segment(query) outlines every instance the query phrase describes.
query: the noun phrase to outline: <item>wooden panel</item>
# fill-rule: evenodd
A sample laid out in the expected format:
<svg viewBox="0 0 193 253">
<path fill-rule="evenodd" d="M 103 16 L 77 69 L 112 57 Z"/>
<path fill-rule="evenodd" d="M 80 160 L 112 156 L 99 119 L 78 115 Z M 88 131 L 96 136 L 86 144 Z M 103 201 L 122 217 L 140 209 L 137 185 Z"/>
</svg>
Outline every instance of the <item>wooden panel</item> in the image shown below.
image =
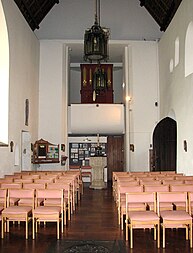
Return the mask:
<svg viewBox="0 0 193 253">
<path fill-rule="evenodd" d="M 97 64 L 81 64 L 81 92 L 80 90 L 81 96 L 81 103 L 113 103 L 113 65 L 111 64 L 102 64 L 100 65 L 102 69 L 106 74 L 107 82 L 107 89 L 103 90 L 100 90 L 100 93 L 96 96 L 96 100 L 94 102 L 93 99 L 93 75 L 94 73 L 97 69 L 99 65 Z"/>
<path fill-rule="evenodd" d="M 112 179 L 112 172 L 117 171 L 123 171 L 124 165 L 124 140 L 123 135 L 119 136 L 108 136 L 107 141 L 107 159 L 108 177 L 108 181 L 111 181 Z"/>
</svg>

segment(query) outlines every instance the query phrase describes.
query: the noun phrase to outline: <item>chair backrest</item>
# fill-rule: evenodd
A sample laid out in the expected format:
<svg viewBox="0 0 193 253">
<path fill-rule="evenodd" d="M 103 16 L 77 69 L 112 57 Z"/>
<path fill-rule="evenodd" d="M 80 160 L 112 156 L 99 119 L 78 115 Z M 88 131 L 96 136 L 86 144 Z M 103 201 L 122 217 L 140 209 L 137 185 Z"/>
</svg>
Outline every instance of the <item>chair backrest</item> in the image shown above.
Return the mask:
<svg viewBox="0 0 193 253">
<path fill-rule="evenodd" d="M 175 185 L 178 184 L 176 185 L 183 184 L 184 184 L 184 180 L 169 180 L 166 179 L 162 180 L 163 185 L 164 184 Z"/>
<path fill-rule="evenodd" d="M 184 184 L 193 184 L 193 180 L 184 180 Z"/>
<path fill-rule="evenodd" d="M 121 181 L 117 181 L 117 185 L 124 186 L 139 186 L 139 182 L 135 180 L 131 181 L 126 181 L 128 180 L 124 181 L 126 180 L 119 180 Z"/>
<path fill-rule="evenodd" d="M 46 188 L 46 184 L 40 183 L 23 183 L 23 189 L 45 189 Z"/>
<path fill-rule="evenodd" d="M 70 199 L 71 191 L 71 184 L 67 183 L 50 183 L 52 184 L 47 184 L 46 189 L 63 189 L 64 197 Z"/>
<path fill-rule="evenodd" d="M 28 199 L 31 200 L 27 205 L 32 207 L 33 209 L 34 207 L 34 189 L 8 189 L 8 200 L 7 202 L 9 207 L 10 203 L 11 205 L 10 200 L 13 198 L 21 200 L 22 199 L 26 199 L 24 200 Z"/>
<path fill-rule="evenodd" d="M 186 210 L 188 213 L 188 205 L 187 196 L 187 192 L 157 192 L 157 205 L 158 215 L 160 211 L 160 205 L 161 201 L 163 203 L 179 203 L 184 202 L 186 205 Z"/>
<path fill-rule="evenodd" d="M 14 179 L 12 178 L 0 178 L 0 184 L 3 183 L 12 183 Z"/>
<path fill-rule="evenodd" d="M 22 179 L 30 179 L 28 178 L 33 179 L 39 179 L 40 177 L 40 175 L 38 174 L 28 174 L 30 175 L 26 174 L 22 174 Z"/>
<path fill-rule="evenodd" d="M 22 187 L 22 183 L 1 183 L 1 188 L 4 189 L 21 189 Z"/>
<path fill-rule="evenodd" d="M 7 189 L 0 189 L 0 205 L 4 207 L 5 209 L 7 202 Z"/>
<path fill-rule="evenodd" d="M 142 180 L 140 182 L 141 185 L 161 185 L 162 184 L 161 180 L 146 180 L 148 181 L 144 180 L 146 181 Z"/>
<path fill-rule="evenodd" d="M 49 183 L 54 182 L 54 179 L 52 178 L 47 178 L 43 179 L 45 178 L 42 178 L 38 179 L 34 179 L 34 183 L 40 183 L 45 184 Z"/>
<path fill-rule="evenodd" d="M 130 203 L 154 203 L 154 205 L 153 210 L 156 211 L 156 196 L 155 192 L 139 192 L 135 193 L 126 193 L 126 211 L 127 209 L 128 208 Z"/>
<path fill-rule="evenodd" d="M 25 179 L 21 178 L 23 179 L 15 178 L 14 181 L 14 183 L 33 183 L 33 179 L 31 178 L 23 178 Z"/>
<path fill-rule="evenodd" d="M 37 189 L 36 191 L 35 206 L 37 206 L 41 203 L 37 200 L 42 199 L 60 199 L 60 205 L 63 209 L 63 189 Z"/>
<path fill-rule="evenodd" d="M 139 185 L 129 186 L 124 186 L 120 185 L 119 188 L 119 190 L 118 190 L 120 194 L 123 194 L 131 192 L 143 192 L 143 186 Z"/>
<path fill-rule="evenodd" d="M 193 176 L 181 176 L 183 180 L 187 180 L 188 182 L 188 180 L 193 181 Z"/>
<path fill-rule="evenodd" d="M 193 185 L 189 184 L 191 185 L 185 184 L 181 185 L 170 185 L 170 191 L 173 192 L 190 192 L 188 191 L 193 192 Z"/>
<path fill-rule="evenodd" d="M 193 192 L 188 192 L 188 202 L 189 210 L 189 214 L 193 215 L 192 214 L 192 210 L 193 196 Z"/>
<path fill-rule="evenodd" d="M 169 185 L 144 185 L 144 192 L 169 192 Z"/>
</svg>

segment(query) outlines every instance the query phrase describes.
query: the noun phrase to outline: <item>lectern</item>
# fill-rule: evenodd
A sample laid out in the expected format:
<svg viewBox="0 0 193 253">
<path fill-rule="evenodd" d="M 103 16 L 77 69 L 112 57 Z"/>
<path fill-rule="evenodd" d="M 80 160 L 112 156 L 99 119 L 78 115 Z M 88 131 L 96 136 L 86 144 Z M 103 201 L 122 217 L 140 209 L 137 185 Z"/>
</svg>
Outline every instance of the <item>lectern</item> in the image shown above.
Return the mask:
<svg viewBox="0 0 193 253">
<path fill-rule="evenodd" d="M 104 167 L 106 167 L 107 163 L 107 157 L 101 156 L 97 157 L 98 156 L 94 157 L 90 157 L 90 165 L 92 168 L 92 184 L 91 182 L 90 188 L 95 189 L 101 189 L 106 188 L 106 186 L 104 180 Z"/>
</svg>

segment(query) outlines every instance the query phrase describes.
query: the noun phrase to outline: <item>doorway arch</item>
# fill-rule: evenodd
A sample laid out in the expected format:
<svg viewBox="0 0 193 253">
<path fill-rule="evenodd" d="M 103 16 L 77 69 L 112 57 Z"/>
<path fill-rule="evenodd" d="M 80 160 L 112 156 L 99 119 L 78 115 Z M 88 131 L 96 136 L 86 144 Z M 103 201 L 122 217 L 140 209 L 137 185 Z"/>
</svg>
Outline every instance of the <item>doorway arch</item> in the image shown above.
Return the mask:
<svg viewBox="0 0 193 253">
<path fill-rule="evenodd" d="M 153 140 L 154 160 L 154 170 L 157 171 L 176 171 L 176 157 L 177 151 L 176 153 L 177 147 L 177 125 L 175 120 L 169 117 L 166 117 L 159 122 L 155 128 L 153 134 Z"/>
</svg>

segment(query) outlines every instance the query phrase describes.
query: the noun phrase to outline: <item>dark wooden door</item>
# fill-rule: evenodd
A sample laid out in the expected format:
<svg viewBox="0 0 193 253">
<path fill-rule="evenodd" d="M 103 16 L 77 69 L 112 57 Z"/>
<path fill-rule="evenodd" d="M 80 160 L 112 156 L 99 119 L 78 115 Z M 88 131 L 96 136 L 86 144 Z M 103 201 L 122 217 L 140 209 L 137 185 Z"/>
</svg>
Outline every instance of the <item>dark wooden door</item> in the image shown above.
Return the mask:
<svg viewBox="0 0 193 253">
<path fill-rule="evenodd" d="M 177 130 L 176 121 L 168 117 L 165 118 L 159 122 L 154 131 L 153 136 L 153 146 L 155 163 L 154 170 L 157 171 L 164 171 L 171 170 L 176 171 L 176 156 Z"/>
<path fill-rule="evenodd" d="M 108 181 L 111 181 L 112 179 L 112 172 L 117 171 L 123 171 L 124 167 L 124 139 L 123 135 L 119 136 L 108 136 L 107 141 L 107 159 L 108 177 Z"/>
</svg>

